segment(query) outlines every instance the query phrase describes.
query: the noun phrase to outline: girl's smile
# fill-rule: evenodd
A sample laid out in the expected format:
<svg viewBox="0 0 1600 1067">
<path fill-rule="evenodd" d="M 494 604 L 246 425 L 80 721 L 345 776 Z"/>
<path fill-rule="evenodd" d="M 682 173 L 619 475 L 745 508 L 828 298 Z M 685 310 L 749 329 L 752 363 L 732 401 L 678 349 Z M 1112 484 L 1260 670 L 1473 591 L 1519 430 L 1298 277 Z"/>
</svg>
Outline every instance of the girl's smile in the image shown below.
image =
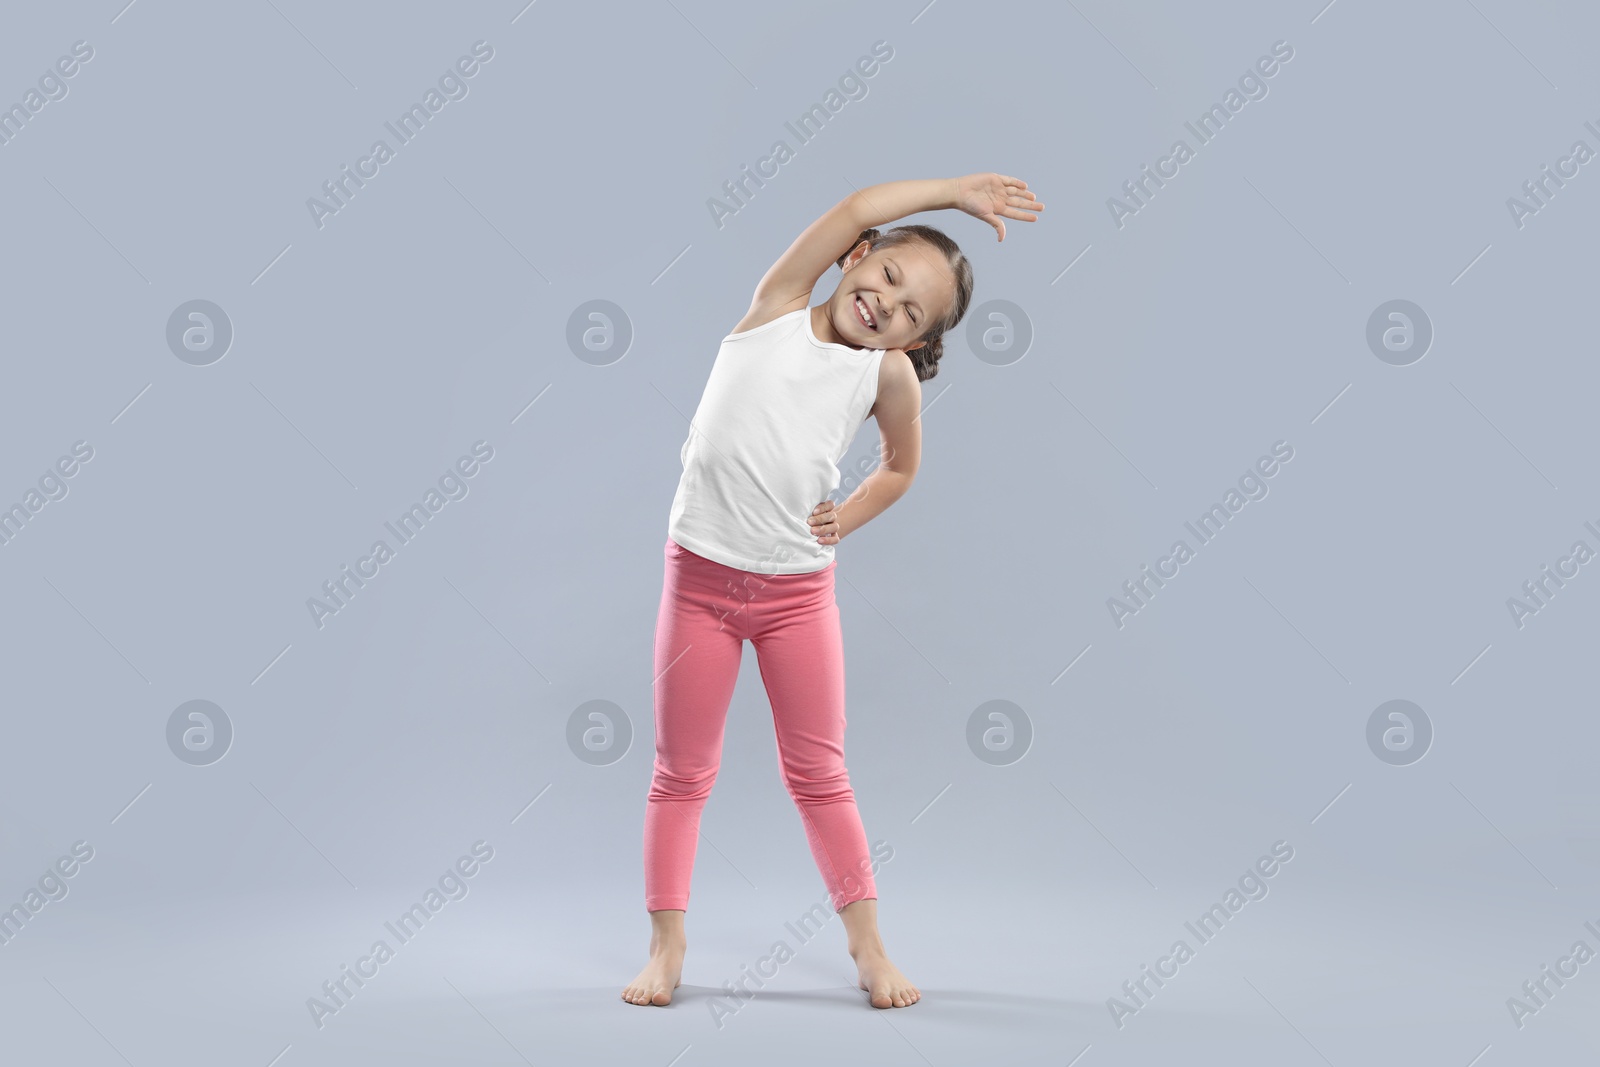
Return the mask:
<svg viewBox="0 0 1600 1067">
<path fill-rule="evenodd" d="M 859 293 L 855 296 L 855 305 L 862 320 L 864 325 L 869 329 L 876 330 L 877 325 L 875 320 L 870 313 L 868 306 Z"/>
</svg>

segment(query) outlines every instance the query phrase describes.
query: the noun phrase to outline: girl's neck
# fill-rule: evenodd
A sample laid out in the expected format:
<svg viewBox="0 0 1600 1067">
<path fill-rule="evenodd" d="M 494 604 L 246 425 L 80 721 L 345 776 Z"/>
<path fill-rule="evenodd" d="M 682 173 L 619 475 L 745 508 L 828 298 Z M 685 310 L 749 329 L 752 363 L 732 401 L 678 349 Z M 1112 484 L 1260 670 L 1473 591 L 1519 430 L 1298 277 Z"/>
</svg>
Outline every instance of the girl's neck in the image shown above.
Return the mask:
<svg viewBox="0 0 1600 1067">
<path fill-rule="evenodd" d="M 833 328 L 832 324 L 827 312 L 827 303 L 809 308 L 811 318 L 812 332 L 818 340 L 825 343 L 848 344 Z"/>
</svg>

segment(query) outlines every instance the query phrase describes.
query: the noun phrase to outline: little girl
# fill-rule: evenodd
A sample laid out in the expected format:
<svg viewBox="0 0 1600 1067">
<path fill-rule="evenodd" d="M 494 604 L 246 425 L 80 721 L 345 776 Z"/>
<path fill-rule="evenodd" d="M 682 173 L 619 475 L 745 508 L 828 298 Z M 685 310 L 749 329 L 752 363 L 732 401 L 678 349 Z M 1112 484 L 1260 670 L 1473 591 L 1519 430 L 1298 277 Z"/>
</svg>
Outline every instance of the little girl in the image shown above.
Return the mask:
<svg viewBox="0 0 1600 1067">
<path fill-rule="evenodd" d="M 645 903 L 653 924 L 649 962 L 620 996 L 631 1004 L 668 1005 L 679 982 L 686 947 L 684 920 L 702 810 L 718 771 L 724 726 L 746 638 L 753 643 L 772 710 L 783 776 L 836 912 L 842 915 L 861 988 L 875 1008 L 917 1003 L 921 993 L 889 960 L 877 929 L 874 869 L 843 757 L 845 687 L 840 618 L 834 595 L 835 546 L 907 492 L 919 464 L 921 383 L 935 376 L 944 334 L 961 322 L 973 291 L 972 269 L 957 245 L 936 228 L 905 224 L 881 234 L 875 227 L 921 211 L 957 208 L 994 226 L 1003 241 L 1006 219 L 1035 221 L 1042 207 L 1022 180 L 990 172 L 960 178 L 898 181 L 871 186 L 844 198 L 805 230 L 762 277 L 746 315 L 723 340 L 680 455 L 683 471 L 671 509 L 654 652 L 655 761 L 644 821 Z M 829 498 L 841 481 L 837 464 L 867 417 L 876 417 L 882 440 L 882 463 L 837 508 Z M 826 303 L 807 305 L 821 274 L 836 263 L 844 274 Z"/>
</svg>

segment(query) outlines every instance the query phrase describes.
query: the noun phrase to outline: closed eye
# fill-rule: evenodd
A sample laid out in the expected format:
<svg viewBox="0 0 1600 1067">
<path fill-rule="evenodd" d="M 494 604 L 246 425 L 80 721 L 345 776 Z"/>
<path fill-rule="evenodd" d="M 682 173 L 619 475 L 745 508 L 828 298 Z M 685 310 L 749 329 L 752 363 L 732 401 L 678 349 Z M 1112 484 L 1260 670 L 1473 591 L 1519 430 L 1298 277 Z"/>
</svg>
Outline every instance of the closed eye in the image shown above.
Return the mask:
<svg viewBox="0 0 1600 1067">
<path fill-rule="evenodd" d="M 889 269 L 886 264 L 883 269 L 885 278 L 891 285 L 895 282 L 890 274 Z M 918 323 L 918 320 L 908 307 L 906 314 L 914 326 Z"/>
</svg>

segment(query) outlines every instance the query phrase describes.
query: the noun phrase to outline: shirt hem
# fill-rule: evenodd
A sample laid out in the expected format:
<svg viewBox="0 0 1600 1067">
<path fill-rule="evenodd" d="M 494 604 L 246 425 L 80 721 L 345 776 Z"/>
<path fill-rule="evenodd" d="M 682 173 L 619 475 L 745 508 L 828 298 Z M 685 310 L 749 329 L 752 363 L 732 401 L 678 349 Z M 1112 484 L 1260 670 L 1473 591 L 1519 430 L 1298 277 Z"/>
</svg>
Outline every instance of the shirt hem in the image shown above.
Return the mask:
<svg viewBox="0 0 1600 1067">
<path fill-rule="evenodd" d="M 774 570 L 763 569 L 759 561 L 749 560 L 724 552 L 720 548 L 701 542 L 692 535 L 683 535 L 669 531 L 668 536 L 675 542 L 689 551 L 720 564 L 749 573 L 766 575 L 815 573 L 836 562 L 836 558 L 829 558 L 818 567 L 796 568 L 789 565 L 780 565 Z"/>
</svg>

